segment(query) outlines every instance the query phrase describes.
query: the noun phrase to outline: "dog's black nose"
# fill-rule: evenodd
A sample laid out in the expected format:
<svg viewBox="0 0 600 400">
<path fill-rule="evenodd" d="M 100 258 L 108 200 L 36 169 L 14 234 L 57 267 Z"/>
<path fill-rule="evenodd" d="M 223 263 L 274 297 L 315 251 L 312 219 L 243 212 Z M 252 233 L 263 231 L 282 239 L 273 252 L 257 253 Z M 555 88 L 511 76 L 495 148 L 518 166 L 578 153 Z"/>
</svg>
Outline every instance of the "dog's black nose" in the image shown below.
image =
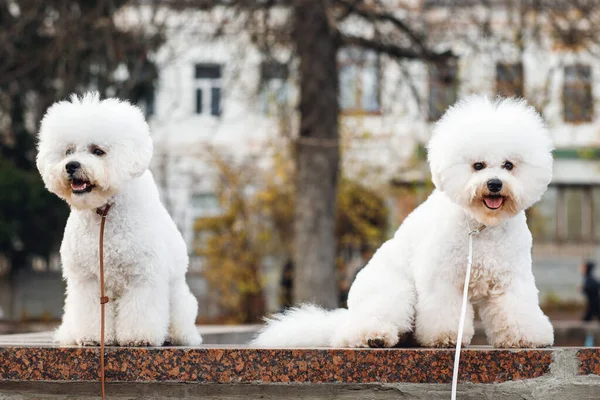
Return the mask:
<svg viewBox="0 0 600 400">
<path fill-rule="evenodd" d="M 78 169 L 81 167 L 80 163 L 75 161 L 71 161 L 66 164 L 65 168 L 68 174 L 72 174 Z"/>
<path fill-rule="evenodd" d="M 501 191 L 503 184 L 501 180 L 496 178 L 492 179 L 491 179 L 487 182 L 487 186 L 491 193 L 496 193 Z"/>
</svg>

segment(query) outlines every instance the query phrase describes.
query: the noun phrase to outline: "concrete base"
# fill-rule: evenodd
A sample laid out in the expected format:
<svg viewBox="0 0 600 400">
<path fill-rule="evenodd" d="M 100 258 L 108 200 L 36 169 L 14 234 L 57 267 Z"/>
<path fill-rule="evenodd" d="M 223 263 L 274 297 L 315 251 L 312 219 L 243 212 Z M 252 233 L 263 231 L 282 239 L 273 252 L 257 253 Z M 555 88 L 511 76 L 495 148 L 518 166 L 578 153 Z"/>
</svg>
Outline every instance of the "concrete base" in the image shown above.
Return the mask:
<svg viewBox="0 0 600 400">
<path fill-rule="evenodd" d="M 197 399 L 209 400 L 292 399 L 315 400 L 396 400 L 401 399 L 448 400 L 450 396 L 450 384 L 444 384 L 318 384 L 281 384 L 275 385 L 253 384 L 184 384 L 162 383 L 151 384 L 137 383 L 107 384 L 106 394 L 108 399 L 138 400 Z M 530 400 L 598 400 L 600 396 L 600 376 L 584 376 L 565 380 L 546 377 L 525 381 L 508 382 L 499 384 L 459 384 L 458 398 L 462 400 Z M 0 383 L 0 400 L 24 400 L 61 399 L 98 400 L 100 391 L 98 383 Z"/>
</svg>

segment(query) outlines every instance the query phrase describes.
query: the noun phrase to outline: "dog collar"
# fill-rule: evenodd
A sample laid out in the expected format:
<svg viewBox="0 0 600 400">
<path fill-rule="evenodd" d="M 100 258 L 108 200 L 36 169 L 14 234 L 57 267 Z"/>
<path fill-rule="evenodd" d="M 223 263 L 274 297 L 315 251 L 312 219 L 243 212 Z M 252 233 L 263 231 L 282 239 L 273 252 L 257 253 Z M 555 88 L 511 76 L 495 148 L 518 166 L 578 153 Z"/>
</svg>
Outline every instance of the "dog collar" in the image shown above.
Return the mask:
<svg viewBox="0 0 600 400">
<path fill-rule="evenodd" d="M 108 203 L 103 206 L 97 208 L 96 211 L 97 214 L 104 218 L 108 213 L 112 205 L 113 204 Z"/>
</svg>

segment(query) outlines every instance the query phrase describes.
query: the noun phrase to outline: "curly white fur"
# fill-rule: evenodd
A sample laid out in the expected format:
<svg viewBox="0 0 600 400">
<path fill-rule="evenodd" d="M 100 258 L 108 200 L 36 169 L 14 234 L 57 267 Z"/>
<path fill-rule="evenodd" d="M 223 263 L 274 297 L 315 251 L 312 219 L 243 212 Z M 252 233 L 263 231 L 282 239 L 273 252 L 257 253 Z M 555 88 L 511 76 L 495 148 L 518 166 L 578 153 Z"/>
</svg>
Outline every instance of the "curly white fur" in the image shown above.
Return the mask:
<svg viewBox="0 0 600 400">
<path fill-rule="evenodd" d="M 474 238 L 473 262 L 466 322 L 462 342 L 468 345 L 473 335 L 473 304 L 477 304 L 490 343 L 497 347 L 540 347 L 553 345 L 553 327 L 541 310 L 531 267 L 532 236 L 527 226 L 524 210 L 540 199 L 550 181 L 552 173 L 552 143 L 544 123 L 534 109 L 521 100 L 509 99 L 490 100 L 481 96 L 472 96 L 451 107 L 437 124 L 428 146 L 428 159 L 436 189 L 425 202 L 408 216 L 392 238 L 381 246 L 367 265 L 358 275 L 350 290 L 347 311 L 326 311 L 305 305 L 270 320 L 252 344 L 266 347 L 299 346 L 368 347 L 371 340 L 386 347 L 395 346 L 403 336 L 412 332 L 421 346 L 452 347 L 456 342 L 468 248 L 468 225 L 486 228 Z M 501 180 L 502 188 L 498 193 L 491 193 L 487 183 L 493 179 Z"/>
<path fill-rule="evenodd" d="M 99 269 L 98 243 L 101 217 L 95 211 L 109 202 L 112 206 L 107 216 L 104 237 L 104 255 L 106 295 L 111 299 L 106 306 L 106 344 L 160 346 L 166 341 L 182 345 L 196 345 L 202 342 L 195 325 L 197 303 L 185 280 L 188 263 L 186 246 L 174 223 L 161 203 L 155 183 L 148 168 L 152 155 L 152 142 L 147 124 L 141 111 L 127 102 L 115 99 L 100 100 L 98 93 L 89 93 L 80 98 L 73 94 L 70 101 L 57 102 L 49 108 L 41 123 L 37 159 L 37 165 L 47 188 L 68 202 L 71 208 L 61 247 L 63 275 L 68 284 L 62 323 L 55 336 L 61 345 L 94 345 L 100 341 Z M 72 167 L 69 174 L 68 163 L 79 163 L 79 167 Z"/>
</svg>

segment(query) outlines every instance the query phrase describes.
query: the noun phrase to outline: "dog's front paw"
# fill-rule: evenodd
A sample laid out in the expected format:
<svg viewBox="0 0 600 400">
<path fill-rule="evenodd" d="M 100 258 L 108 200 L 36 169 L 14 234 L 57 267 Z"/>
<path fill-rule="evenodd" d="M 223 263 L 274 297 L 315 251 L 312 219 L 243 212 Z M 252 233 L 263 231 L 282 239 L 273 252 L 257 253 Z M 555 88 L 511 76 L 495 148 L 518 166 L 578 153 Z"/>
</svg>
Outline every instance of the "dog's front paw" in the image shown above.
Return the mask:
<svg viewBox="0 0 600 400">
<path fill-rule="evenodd" d="M 118 336 L 117 342 L 119 346 L 130 347 L 158 347 L 163 345 L 166 340 L 166 336 L 156 335 L 128 335 L 122 334 Z"/>
<path fill-rule="evenodd" d="M 492 344 L 494 347 L 501 348 L 542 348 L 549 347 L 553 345 L 553 340 L 550 341 L 540 342 L 531 341 L 525 338 L 506 338 L 502 339 L 493 340 Z"/>
<path fill-rule="evenodd" d="M 64 335 L 60 336 L 56 335 L 55 340 L 62 346 L 91 346 L 93 347 L 100 346 L 100 339 L 95 336 L 90 336 L 72 337 Z M 113 339 L 105 339 L 105 346 L 112 346 L 116 344 L 116 341 Z"/>
<path fill-rule="evenodd" d="M 54 333 L 54 340 L 58 342 L 62 346 L 100 346 L 100 333 L 91 333 L 73 332 L 68 329 L 64 326 L 62 326 Z M 114 337 L 108 336 L 105 339 L 105 345 L 114 345 L 116 342 Z"/>
<path fill-rule="evenodd" d="M 541 348 L 553 346 L 554 341 L 554 336 L 553 329 L 550 323 L 539 326 L 528 326 L 529 329 L 518 328 L 512 329 L 507 329 L 498 334 L 491 340 L 491 344 L 495 347 L 502 348 Z"/>
<path fill-rule="evenodd" d="M 79 346 L 99 346 L 101 341 L 93 339 L 89 338 L 77 338 L 76 340 L 76 344 Z"/>
<path fill-rule="evenodd" d="M 406 336 L 407 332 L 400 332 L 398 327 L 394 324 L 374 318 L 366 318 L 362 319 L 356 318 L 352 318 L 349 322 L 339 327 L 331 342 L 332 347 L 349 347 L 354 348 L 363 347 L 382 348 L 395 346 L 400 341 L 401 337 Z"/>
<path fill-rule="evenodd" d="M 457 343 L 458 333 L 456 329 L 437 330 L 431 329 L 430 325 L 426 327 L 421 326 L 416 332 L 416 338 L 419 345 L 424 347 L 445 348 L 450 348 L 455 347 Z M 471 341 L 474 334 L 472 327 L 466 326 L 463 333 L 462 344 L 464 346 L 468 345 Z"/>
<path fill-rule="evenodd" d="M 100 346 L 100 339 L 96 336 L 92 336 L 94 337 L 80 337 L 75 339 L 75 344 L 79 346 L 91 346 L 95 347 Z M 113 346 L 117 343 L 116 342 L 113 338 L 105 338 L 104 345 L 107 346 Z"/>
<path fill-rule="evenodd" d="M 196 331 L 192 331 L 187 335 L 180 335 L 176 336 L 172 335 L 166 340 L 164 345 L 175 346 L 197 346 L 202 344 L 202 338 L 200 334 Z"/>
<path fill-rule="evenodd" d="M 440 327 L 441 324 L 434 324 L 421 320 L 416 329 L 415 334 L 418 344 L 424 347 L 431 347 L 446 348 L 455 347 L 458 340 L 458 323 L 456 327 L 457 328 L 451 327 L 452 323 L 448 320 L 443 320 L 445 328 Z M 466 346 L 472 341 L 475 331 L 471 322 L 465 322 L 462 339 L 462 345 Z"/>
<path fill-rule="evenodd" d="M 163 345 L 163 343 L 156 345 L 158 344 L 153 344 L 146 340 L 132 340 L 128 341 L 120 341 L 119 344 L 120 346 L 129 347 L 150 347 L 154 346 L 154 347 Z"/>
<path fill-rule="evenodd" d="M 455 347 L 457 342 L 457 332 L 444 332 L 438 334 L 433 337 L 425 339 L 420 340 L 420 344 L 425 347 L 448 348 Z"/>
<path fill-rule="evenodd" d="M 129 347 L 157 347 L 162 346 L 165 342 L 165 340 L 159 340 L 137 339 L 131 338 L 133 339 L 122 339 L 118 341 L 118 346 Z"/>
<path fill-rule="evenodd" d="M 494 324 L 488 328 L 488 335 L 490 343 L 495 347 L 502 348 L 540 348 L 552 346 L 554 342 L 554 333 L 552 325 L 549 319 L 540 310 L 537 312 L 531 312 L 519 318 L 506 318 L 494 320 Z"/>
</svg>

